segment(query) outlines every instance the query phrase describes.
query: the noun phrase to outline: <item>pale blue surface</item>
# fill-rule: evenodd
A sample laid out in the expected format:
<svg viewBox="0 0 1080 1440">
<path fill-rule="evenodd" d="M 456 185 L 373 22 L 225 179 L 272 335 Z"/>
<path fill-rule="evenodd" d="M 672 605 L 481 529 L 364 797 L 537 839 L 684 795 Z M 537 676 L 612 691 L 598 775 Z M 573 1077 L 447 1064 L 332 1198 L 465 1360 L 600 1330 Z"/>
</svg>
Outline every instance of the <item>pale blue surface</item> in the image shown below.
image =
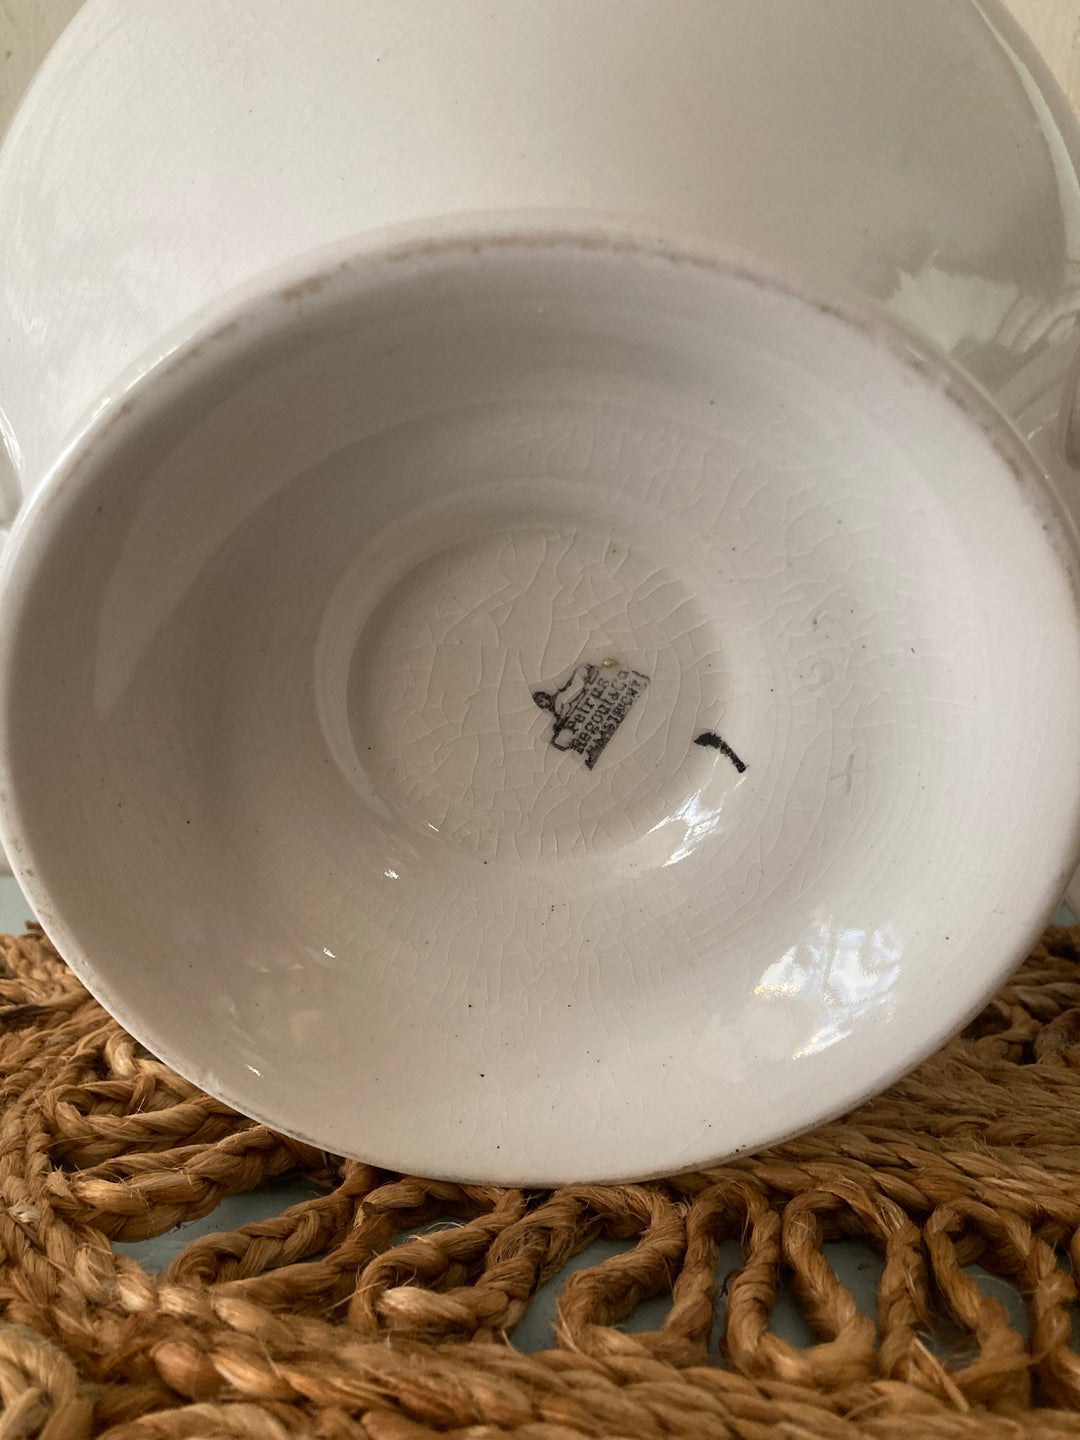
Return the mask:
<svg viewBox="0 0 1080 1440">
<path fill-rule="evenodd" d="M 116 1251 L 136 1258 L 148 1271 L 159 1272 L 192 1240 L 279 1214 L 320 1192 L 304 1177 L 284 1177 L 248 1194 L 228 1198 L 209 1215 L 147 1241 L 114 1245 Z M 516 1347 L 529 1353 L 552 1346 L 556 1299 L 563 1282 L 572 1272 L 601 1263 L 634 1247 L 632 1241 L 597 1240 L 572 1259 L 541 1288 L 513 1336 Z M 841 1283 L 851 1291 L 862 1314 L 874 1315 L 876 1287 L 883 1267 L 880 1257 L 862 1241 L 827 1242 L 825 1252 Z M 1011 1282 L 991 1275 L 976 1265 L 967 1268 L 985 1293 L 1002 1301 L 1013 1325 L 1026 1337 L 1029 1325 L 1022 1295 Z M 814 1339 L 789 1289 L 780 1286 L 772 1325 L 778 1334 L 797 1346 L 809 1345 Z M 14 879 L 0 876 L 0 933 L 20 933 L 31 912 Z M 669 1295 L 640 1303 L 623 1327 L 631 1333 L 658 1329 L 671 1304 Z M 739 1243 L 730 1240 L 721 1246 L 717 1277 L 721 1293 L 725 1278 L 742 1263 Z M 943 1355 L 954 1347 L 955 1337 L 945 1334 L 927 1337 L 928 1348 Z M 711 1349 L 715 1354 L 724 1313 L 725 1297 L 719 1293 Z M 400 1237 L 398 1244 L 416 1234 L 454 1222 L 442 1221 Z M 1059 923 L 1072 923 L 1074 917 L 1063 907 L 1054 918 Z"/>
<path fill-rule="evenodd" d="M 33 913 L 28 903 L 23 896 L 16 881 L 10 876 L 0 876 L 0 934 L 20 934 L 24 931 L 27 921 L 33 919 Z"/>
</svg>

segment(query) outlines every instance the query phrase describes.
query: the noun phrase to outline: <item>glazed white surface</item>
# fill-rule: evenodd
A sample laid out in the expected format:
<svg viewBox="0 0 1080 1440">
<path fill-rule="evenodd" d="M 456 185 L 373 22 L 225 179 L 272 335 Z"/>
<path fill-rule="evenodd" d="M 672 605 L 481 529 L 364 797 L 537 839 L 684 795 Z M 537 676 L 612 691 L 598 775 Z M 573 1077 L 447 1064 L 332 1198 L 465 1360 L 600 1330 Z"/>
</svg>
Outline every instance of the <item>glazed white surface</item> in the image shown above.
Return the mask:
<svg viewBox="0 0 1080 1440">
<path fill-rule="evenodd" d="M 1075 112 L 1080 102 L 1080 0 L 1005 0 L 1006 7 L 1023 28 L 1050 69 Z"/>
<path fill-rule="evenodd" d="M 789 1131 L 863 1094 L 953 1025 L 1028 941 L 1074 848 L 1072 736 L 1035 713 L 1072 693 L 1071 604 L 1030 586 L 1008 612 L 1009 586 L 1049 563 L 1030 518 L 961 484 L 943 527 L 886 484 L 903 455 L 938 498 L 943 430 L 919 406 L 869 479 L 854 467 L 855 433 L 818 439 L 823 475 L 789 435 L 714 433 L 652 374 L 644 408 L 662 426 L 611 423 L 611 397 L 567 381 L 543 418 L 512 394 L 489 432 L 466 403 L 379 445 L 369 435 L 365 474 L 412 465 L 452 497 L 439 515 L 399 515 L 408 487 L 372 482 L 361 515 L 342 502 L 349 481 L 264 394 L 262 476 L 232 487 L 261 454 L 248 432 L 212 464 L 194 442 L 159 473 L 179 494 L 111 574 L 92 635 L 79 605 L 34 621 L 47 654 L 68 653 L 74 690 L 95 657 L 93 718 L 128 716 L 96 739 L 107 783 L 80 816 L 83 850 L 110 880 L 94 897 L 53 825 L 82 777 L 46 798 L 33 767 L 19 766 L 20 803 L 36 792 L 33 842 L 50 863 L 19 862 L 39 909 L 110 1005 L 159 1050 L 249 1111 L 314 1135 L 302 1095 L 317 1046 L 351 1078 L 328 1118 L 340 1149 L 356 1149 L 356 1108 L 415 1045 L 459 1088 L 419 1123 L 420 1102 L 396 1091 L 382 1129 L 361 1127 L 395 1164 L 508 1177 L 641 1172 Z M 381 223 L 493 206 L 607 209 L 715 240 L 857 291 L 913 325 L 993 393 L 1072 499 L 1058 428 L 1075 341 L 1078 220 L 1075 128 L 1039 64 L 997 4 L 830 5 L 803 34 L 787 6 L 684 3 L 679 12 L 571 6 L 318 6 L 160 5 L 92 0 L 46 65 L 1 155 L 0 389 L 8 517 L 91 411 L 109 412 L 133 367 L 147 367 L 231 287 L 313 245 Z M 650 682 L 592 771 L 548 745 L 552 721 L 525 693 L 558 685 L 594 647 L 597 659 L 650 667 Z M 535 1120 L 540 1088 L 561 1087 L 555 1132 L 514 1156 L 437 1140 L 438 1127 L 485 1125 L 512 1092 Z M 119 898 L 156 884 L 180 855 L 167 957 L 146 916 L 128 918 L 122 947 L 105 964 Z M 709 546 L 734 512 L 765 555 L 785 535 L 781 573 L 735 569 L 721 597 Z M 682 1132 L 648 1120 L 628 1152 L 615 1097 L 642 1097 L 650 1063 L 686 1116 Z M 754 737 L 742 776 L 721 752 L 667 743 L 710 706 Z M 1012 816 L 1033 858 L 1009 869 L 981 834 Z M 276 531 L 303 466 L 333 525 L 298 504 L 289 536 Z M 856 597 L 873 658 L 859 663 L 860 636 L 820 594 Z M 764 376 L 740 373 L 739 407 L 769 409 Z M 718 1137 L 693 1077 L 729 1094 Z M 580 1011 L 560 1040 L 550 997 L 566 988 Z M 867 528 L 831 552 L 824 516 Z M 743 439 L 763 477 L 757 493 L 731 456 Z M 522 477 L 499 470 L 505 440 L 536 468 Z M 325 784 L 327 829 L 304 809 L 312 782 Z M 77 547 L 67 552 L 73 588 L 96 581 Z M 915 877 L 942 886 L 938 908 L 909 892 Z M 920 626 L 928 643 L 909 661 L 898 642 Z M 266 635 L 265 656 L 246 655 L 240 629 Z M 436 1024 L 462 1000 L 462 1026 L 449 1038 Z M 687 459 L 673 479 L 657 478 L 672 447 Z M 549 943 L 559 958 L 514 988 Z M 64 685 L 55 738 L 71 749 Z M 953 956 L 950 976 L 930 975 L 929 954 Z M 644 961 L 619 969 L 616 934 Z M 376 940 L 395 965 L 372 981 Z M 507 967 L 482 946 L 505 931 Z M 540 1017 L 553 1037 L 547 1052 L 530 1035 Z M 195 836 L 170 829 L 186 806 Z M 867 396 L 857 365 L 846 398 Z M 367 1059 L 348 1055 L 368 1024 Z M 314 644 L 309 689 L 295 683 Z M 430 908 L 439 885 L 459 907 Z M 633 995 L 653 1014 L 623 1014 Z"/>
<path fill-rule="evenodd" d="M 0 63 L 4 82 L 0 92 L 0 133 L 4 130 L 24 91 L 52 44 L 82 5 L 83 0 L 0 0 Z M 1075 111 L 1080 94 L 1080 0 L 1004 0 L 1004 8 L 1020 23 Z M 991 9 L 991 17 L 1000 12 Z"/>
<path fill-rule="evenodd" d="M 632 24 L 621 0 L 508 0 L 494 8 L 477 0 L 421 0 L 406 7 L 339 0 L 283 0 L 279 3 L 89 0 L 56 45 L 12 124 L 1 155 L 0 413 L 21 489 L 33 488 L 74 426 L 175 326 L 257 273 L 327 241 L 431 215 L 523 208 L 601 210 L 716 241 L 873 298 L 916 327 L 996 394 L 1027 434 L 1049 435 L 1057 422 L 1064 371 L 1075 352 L 1080 219 L 1076 124 L 1029 44 L 995 0 L 911 0 L 884 7 L 834 0 L 803 11 L 776 0 L 695 0 L 634 6 Z M 8 482 L 9 514 L 19 488 Z"/>
<path fill-rule="evenodd" d="M 801 1129 L 881 1085 L 962 1022 L 1052 910 L 1077 847 L 1080 661 L 1066 538 L 1036 472 L 973 397 L 974 419 L 889 341 L 791 296 L 702 263 L 563 239 L 487 243 L 478 235 L 432 247 L 407 245 L 269 292 L 212 337 L 196 337 L 99 422 L 23 526 L 6 581 L 3 765 L 11 855 L 51 933 L 125 1025 L 185 1073 L 253 1115 L 320 1144 L 406 1170 L 528 1183 L 670 1171 Z M 650 679 L 593 768 L 551 745 L 551 717 L 532 700 L 582 663 L 612 660 Z M 748 768 L 694 741 L 705 729 L 721 733 Z"/>
</svg>

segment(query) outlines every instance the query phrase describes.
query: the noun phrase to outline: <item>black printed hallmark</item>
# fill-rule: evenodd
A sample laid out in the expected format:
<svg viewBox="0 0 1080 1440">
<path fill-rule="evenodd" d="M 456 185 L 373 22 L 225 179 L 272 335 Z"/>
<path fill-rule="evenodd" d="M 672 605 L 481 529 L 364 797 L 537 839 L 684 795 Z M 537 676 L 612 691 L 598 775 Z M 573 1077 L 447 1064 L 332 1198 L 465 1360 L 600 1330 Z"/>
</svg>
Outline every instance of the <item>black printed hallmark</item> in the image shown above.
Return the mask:
<svg viewBox="0 0 1080 1440">
<path fill-rule="evenodd" d="M 563 686 L 552 692 L 538 690 L 532 695 L 536 704 L 553 715 L 554 719 L 550 743 L 558 750 L 575 751 L 584 757 L 587 768 L 592 768 L 637 699 L 649 685 L 649 677 L 637 671 L 619 667 L 616 662 L 606 662 L 602 665 L 587 663 L 580 664 Z"/>
</svg>

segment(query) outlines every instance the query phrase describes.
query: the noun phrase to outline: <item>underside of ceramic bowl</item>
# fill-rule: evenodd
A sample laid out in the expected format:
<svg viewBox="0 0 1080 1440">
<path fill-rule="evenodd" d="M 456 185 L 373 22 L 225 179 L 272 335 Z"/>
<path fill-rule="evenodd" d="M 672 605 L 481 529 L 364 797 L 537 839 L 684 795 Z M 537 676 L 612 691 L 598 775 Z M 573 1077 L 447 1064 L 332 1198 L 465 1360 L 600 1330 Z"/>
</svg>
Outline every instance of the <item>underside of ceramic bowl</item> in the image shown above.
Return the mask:
<svg viewBox="0 0 1080 1440">
<path fill-rule="evenodd" d="M 1079 667 L 1072 540 L 1044 477 L 986 404 L 889 326 L 700 255 L 626 236 L 494 227 L 338 251 L 234 303 L 150 368 L 74 444 L 22 522 L 5 569 L 2 766 L 9 854 L 48 931 L 98 995 L 141 1040 L 209 1090 L 288 1133 L 395 1168 L 463 1178 L 532 1183 L 651 1174 L 702 1163 L 806 1128 L 888 1082 L 964 1021 L 1045 921 L 1077 856 Z"/>
</svg>

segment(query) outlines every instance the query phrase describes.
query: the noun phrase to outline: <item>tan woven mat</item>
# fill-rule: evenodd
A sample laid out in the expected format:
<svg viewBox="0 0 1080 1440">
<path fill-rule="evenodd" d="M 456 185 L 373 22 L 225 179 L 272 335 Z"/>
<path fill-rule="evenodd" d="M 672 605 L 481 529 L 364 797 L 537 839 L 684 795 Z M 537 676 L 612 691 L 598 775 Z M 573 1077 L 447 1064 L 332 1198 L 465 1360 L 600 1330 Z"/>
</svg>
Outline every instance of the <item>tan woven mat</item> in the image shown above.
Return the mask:
<svg viewBox="0 0 1080 1440">
<path fill-rule="evenodd" d="M 542 1194 L 406 1179 L 311 1151 L 235 1115 L 148 1056 L 91 1000 L 39 933 L 0 942 L 0 1203 L 0 1440 L 204 1436 L 495 1440 L 577 1440 L 580 1436 L 773 1438 L 1080 1436 L 1080 1356 L 1070 1347 L 1080 1246 L 1080 930 L 1054 929 L 971 1030 L 883 1097 L 805 1139 L 709 1171 L 634 1187 L 577 1186 Z M 275 1218 L 192 1242 L 159 1277 L 112 1249 L 109 1241 L 142 1239 L 209 1212 L 224 1198 L 299 1169 L 325 1192 Z M 513 1349 L 513 1331 L 540 1284 L 598 1236 L 627 1242 L 610 1260 L 572 1274 L 560 1294 L 555 1349 L 529 1356 Z M 883 1257 L 875 1322 L 860 1313 L 829 1262 L 830 1240 L 858 1237 Z M 1015 1284 L 1027 1308 L 1026 1339 L 969 1273 L 974 1264 Z M 771 1318 L 780 1286 L 793 1294 L 818 1342 L 801 1350 L 776 1334 Z M 674 1299 L 661 1329 L 631 1335 L 619 1326 L 643 1298 L 668 1294 Z M 717 1277 L 719 1256 L 737 1242 L 742 1260 Z M 394 1246 L 397 1237 L 441 1218 L 443 1227 Z"/>
</svg>

